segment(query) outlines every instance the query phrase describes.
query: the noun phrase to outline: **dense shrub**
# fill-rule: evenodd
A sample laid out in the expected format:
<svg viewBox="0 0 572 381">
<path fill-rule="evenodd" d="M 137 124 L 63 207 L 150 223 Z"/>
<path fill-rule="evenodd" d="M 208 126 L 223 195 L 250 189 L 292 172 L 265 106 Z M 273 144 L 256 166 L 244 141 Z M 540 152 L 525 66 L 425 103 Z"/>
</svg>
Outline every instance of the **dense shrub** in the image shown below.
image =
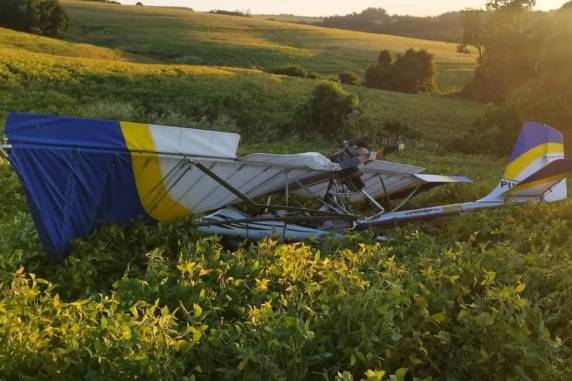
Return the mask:
<svg viewBox="0 0 572 381">
<path fill-rule="evenodd" d="M 53 36 L 58 34 L 59 32 L 67 29 L 69 25 L 69 19 L 64 9 L 57 0 L 2 0 L 0 11 L 0 26 L 6 27 L 22 31 Z"/>
<path fill-rule="evenodd" d="M 571 148 L 572 113 L 568 103 L 572 96 L 572 92 L 569 85 L 572 80 L 572 72 L 570 64 L 572 57 L 572 46 L 569 42 L 572 38 L 572 10 L 565 8 L 549 13 L 532 11 L 533 1 L 506 0 L 490 2 L 487 11 L 469 13 L 474 20 L 466 26 L 469 43 L 474 46 L 481 46 L 482 54 L 478 61 L 473 80 L 464 90 L 464 94 L 483 101 L 510 104 L 522 119 L 546 123 L 563 131 L 566 137 L 565 141 Z"/>
<path fill-rule="evenodd" d="M 324 137 L 333 138 L 347 137 L 346 135 L 350 134 L 348 119 L 351 114 L 359 109 L 359 98 L 356 96 L 345 91 L 341 85 L 336 82 L 330 81 L 322 81 L 314 89 L 309 103 L 303 106 L 298 119 L 298 131 L 304 135 L 319 135 Z"/>
<path fill-rule="evenodd" d="M 366 86 L 373 88 L 405 92 L 409 93 L 426 92 L 430 92 L 434 90 L 435 86 L 435 74 L 436 72 L 433 55 L 422 49 L 418 51 L 413 49 L 408 49 L 403 55 L 399 55 L 393 63 L 390 51 L 385 50 L 380 53 L 377 64 L 369 68 L 366 72 L 365 82 Z"/>
<path fill-rule="evenodd" d="M 294 65 L 293 66 L 289 66 L 278 68 L 277 68 L 270 71 L 274 74 L 283 75 L 294 77 L 299 77 L 304 78 L 308 77 L 308 73 L 303 67 Z"/>
<path fill-rule="evenodd" d="M 391 74 L 392 68 L 392 58 L 391 54 L 388 50 L 384 50 L 379 53 L 378 57 L 377 64 L 369 67 L 366 72 L 365 77 L 365 85 L 371 88 L 386 89 L 390 87 Z"/>
<path fill-rule="evenodd" d="M 434 90 L 435 86 L 435 75 L 436 71 L 432 54 L 423 49 L 417 51 L 413 49 L 408 49 L 405 54 L 399 56 L 393 65 L 392 75 L 393 89 L 399 91 L 410 93 L 423 92 L 428 93 Z"/>
<path fill-rule="evenodd" d="M 358 78 L 356 74 L 352 72 L 346 71 L 343 72 L 338 75 L 339 82 L 343 84 L 354 85 L 358 84 Z"/>
<path fill-rule="evenodd" d="M 452 141 L 448 148 L 452 151 L 473 154 L 489 154 L 499 156 L 509 155 L 514 145 L 523 122 L 515 110 L 509 106 L 500 106 L 502 107 L 491 106 L 484 114 L 475 121 L 474 126 L 467 133 L 456 138 Z"/>
</svg>

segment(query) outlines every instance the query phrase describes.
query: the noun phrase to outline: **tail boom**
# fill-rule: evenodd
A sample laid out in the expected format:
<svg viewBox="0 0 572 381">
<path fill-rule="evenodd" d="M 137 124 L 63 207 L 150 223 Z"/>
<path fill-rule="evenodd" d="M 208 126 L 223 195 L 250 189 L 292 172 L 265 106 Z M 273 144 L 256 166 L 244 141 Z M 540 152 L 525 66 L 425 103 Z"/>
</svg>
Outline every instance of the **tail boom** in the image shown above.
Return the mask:
<svg viewBox="0 0 572 381">
<path fill-rule="evenodd" d="M 527 122 L 522 129 L 512 155 L 511 160 L 497 186 L 491 193 L 477 201 L 403 211 L 386 213 L 369 220 L 365 221 L 358 225 L 358 229 L 370 226 L 377 226 L 412 220 L 450 215 L 474 211 L 479 209 L 496 208 L 507 205 L 536 201 L 552 202 L 567 199 L 567 189 L 566 176 L 572 173 L 572 159 L 566 159 L 564 153 L 563 137 L 559 131 L 543 124 Z"/>
</svg>

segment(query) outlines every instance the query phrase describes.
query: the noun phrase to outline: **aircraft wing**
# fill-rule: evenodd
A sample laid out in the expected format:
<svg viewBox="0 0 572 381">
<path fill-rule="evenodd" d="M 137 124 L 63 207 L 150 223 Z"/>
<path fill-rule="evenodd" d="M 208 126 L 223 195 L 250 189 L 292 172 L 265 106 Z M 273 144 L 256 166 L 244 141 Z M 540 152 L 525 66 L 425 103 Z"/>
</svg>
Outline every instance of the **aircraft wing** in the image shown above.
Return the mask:
<svg viewBox="0 0 572 381">
<path fill-rule="evenodd" d="M 241 196 L 245 196 L 251 199 L 286 188 L 286 184 L 325 174 L 329 174 L 335 169 L 335 165 L 322 155 L 315 153 L 305 153 L 307 154 L 289 155 L 254 154 L 240 159 L 233 160 L 206 158 L 197 158 L 186 160 L 179 158 L 160 157 L 161 167 L 161 172 L 166 174 L 163 180 L 166 196 L 173 201 L 166 201 L 167 204 L 177 204 L 185 210 L 187 215 L 201 213 L 238 203 L 246 200 Z M 159 191 L 154 190 L 145 199 L 151 200 L 146 209 L 153 210 L 153 200 L 164 194 L 164 190 Z M 177 217 L 169 212 L 170 206 L 166 212 L 153 214 L 156 219 L 161 221 L 170 220 Z"/>
<path fill-rule="evenodd" d="M 418 188 L 417 192 L 428 190 L 437 186 L 449 183 L 468 183 L 472 181 L 465 176 L 444 176 L 427 174 L 423 173 L 425 169 L 421 167 L 378 160 L 369 163 L 362 168 L 363 174 L 361 178 L 365 185 L 364 191 L 376 199 L 382 199 L 388 197 L 391 199 L 401 199 L 407 197 L 413 190 Z M 328 185 L 328 180 L 324 179 L 318 179 L 313 182 L 311 178 L 305 185 L 305 189 L 298 190 L 299 194 L 311 193 L 319 197 L 323 197 L 327 191 Z M 352 201 L 357 202 L 363 200 L 362 195 L 356 194 L 351 196 Z"/>
<path fill-rule="evenodd" d="M 284 188 L 286 184 L 329 173 L 337 167 L 321 154 L 281 155 L 256 154 L 237 160 L 236 155 L 240 136 L 236 134 L 143 124 L 41 115 L 13 113 L 8 116 L 6 126 L 8 158 L 20 178 L 41 240 L 48 254 L 55 259 L 61 259 L 72 239 L 90 234 L 98 223 L 126 223 L 137 217 L 158 221 L 169 221 L 227 206 L 259 196 Z"/>
</svg>

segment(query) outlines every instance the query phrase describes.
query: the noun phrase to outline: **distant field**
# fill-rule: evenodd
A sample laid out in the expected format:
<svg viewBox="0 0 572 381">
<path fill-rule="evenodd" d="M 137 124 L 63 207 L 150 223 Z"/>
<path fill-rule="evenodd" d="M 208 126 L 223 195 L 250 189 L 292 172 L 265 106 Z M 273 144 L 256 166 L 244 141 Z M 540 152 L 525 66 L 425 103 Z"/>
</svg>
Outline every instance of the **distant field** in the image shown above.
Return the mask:
<svg viewBox="0 0 572 381">
<path fill-rule="evenodd" d="M 340 30 L 269 20 L 258 17 L 248 18 L 201 13 L 175 8 L 121 6 L 71 0 L 64 0 L 64 4 L 72 20 L 72 28 L 64 37 L 69 40 L 89 43 L 115 49 L 134 55 L 168 63 L 176 63 L 227 66 L 249 67 L 268 69 L 291 64 L 298 64 L 315 73 L 325 76 L 335 76 L 343 70 L 352 70 L 361 76 L 376 59 L 379 50 L 388 49 L 397 54 L 410 47 L 427 49 L 435 55 L 438 68 L 437 82 L 441 91 L 458 90 L 470 79 L 476 56 L 457 53 L 455 44 L 392 36 Z"/>
<path fill-rule="evenodd" d="M 286 14 L 280 14 L 276 15 L 270 14 L 258 14 L 251 16 L 259 19 L 263 19 L 272 21 L 276 21 L 297 23 L 301 23 L 314 24 L 323 22 L 323 17 L 302 16 Z"/>
<path fill-rule="evenodd" d="M 139 64 L 105 59 L 107 53 L 115 55 L 114 51 L 83 47 L 46 38 L 35 37 L 30 39 L 31 50 L 0 45 L 0 117 L 9 111 L 36 111 L 152 122 L 162 122 L 180 126 L 191 125 L 202 118 L 213 119 L 226 117 L 252 142 L 265 140 L 270 134 L 291 121 L 298 107 L 306 102 L 317 81 L 271 75 L 257 70 L 186 65 Z M 387 92 L 349 86 L 348 90 L 360 96 L 364 114 L 376 121 L 399 120 L 412 126 L 429 142 L 446 142 L 452 137 L 451 130 L 462 131 L 468 129 L 484 107 L 477 103 L 448 98 Z M 53 55 L 59 48 L 64 52 L 85 52 L 86 58 Z M 0 29 L 0 41 L 8 40 L 7 36 L 21 36 L 26 39 L 28 35 Z M 101 54 L 104 58 L 92 59 Z"/>
</svg>

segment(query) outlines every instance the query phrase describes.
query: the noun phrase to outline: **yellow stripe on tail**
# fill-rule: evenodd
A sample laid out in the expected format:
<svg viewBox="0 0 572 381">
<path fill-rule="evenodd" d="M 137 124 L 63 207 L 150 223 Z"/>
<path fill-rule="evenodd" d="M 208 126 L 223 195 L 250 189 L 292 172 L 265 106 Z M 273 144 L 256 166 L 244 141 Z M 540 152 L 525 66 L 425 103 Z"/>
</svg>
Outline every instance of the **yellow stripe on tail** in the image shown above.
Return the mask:
<svg viewBox="0 0 572 381">
<path fill-rule="evenodd" d="M 506 169 L 504 174 L 503 179 L 517 181 L 522 180 L 520 177 L 527 168 L 535 161 L 549 154 L 564 154 L 564 146 L 560 143 L 546 143 L 537 146 L 527 151 L 509 164 Z"/>
</svg>

